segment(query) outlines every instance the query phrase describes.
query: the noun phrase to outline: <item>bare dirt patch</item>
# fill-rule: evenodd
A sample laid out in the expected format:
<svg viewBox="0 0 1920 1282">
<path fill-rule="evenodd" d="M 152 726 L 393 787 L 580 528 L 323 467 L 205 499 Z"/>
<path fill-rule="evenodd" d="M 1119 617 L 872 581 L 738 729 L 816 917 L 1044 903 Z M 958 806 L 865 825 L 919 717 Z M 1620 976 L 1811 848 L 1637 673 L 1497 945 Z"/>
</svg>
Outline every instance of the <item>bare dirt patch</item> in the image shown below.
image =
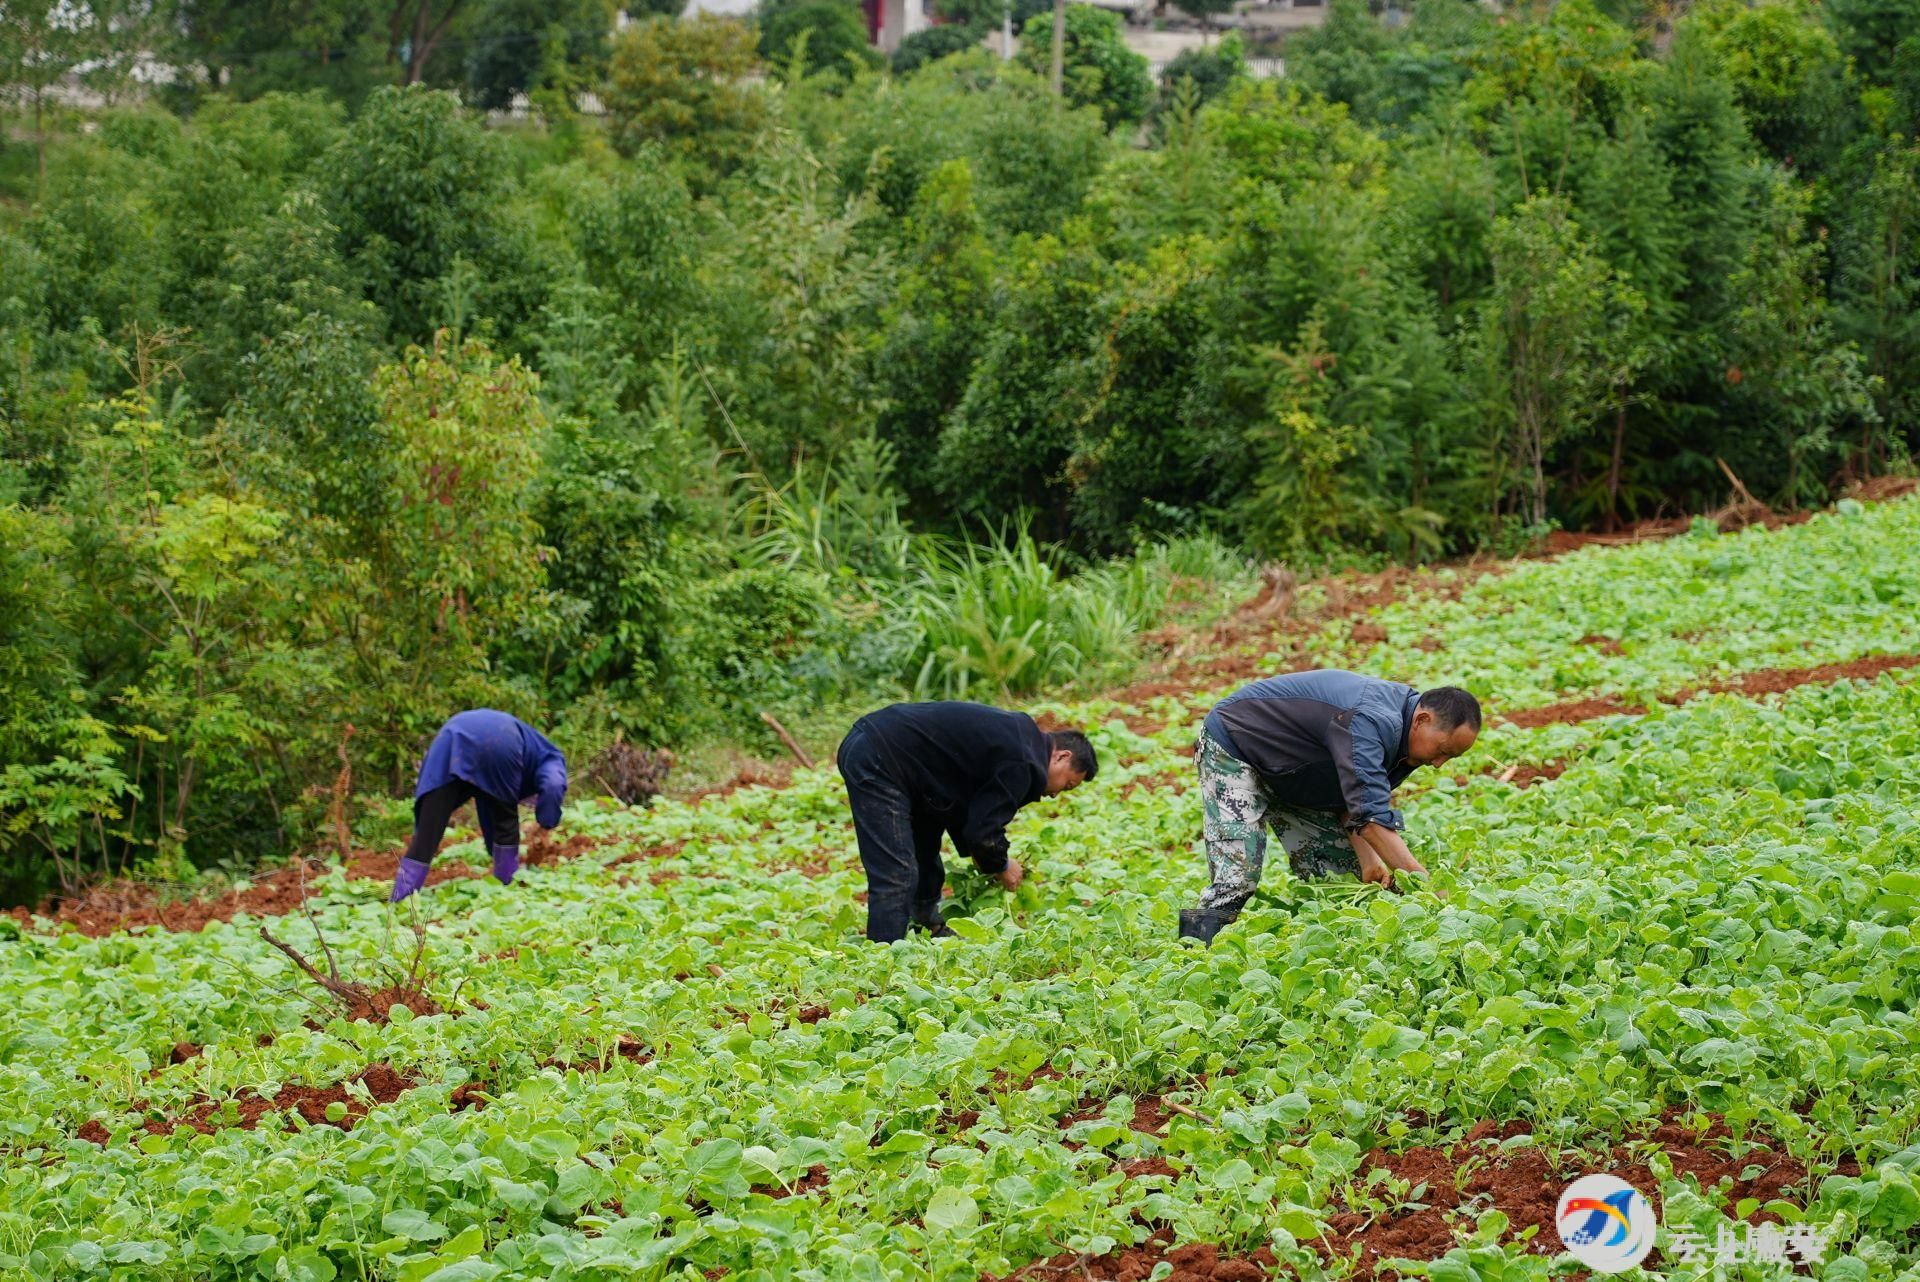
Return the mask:
<svg viewBox="0 0 1920 1282">
<path fill-rule="evenodd" d="M 1130 799 L 1136 791 L 1143 790 L 1153 792 L 1166 791 L 1178 795 L 1187 791 L 1192 781 L 1185 771 L 1167 771 L 1154 775 L 1130 779 L 1121 786 L 1120 795 L 1123 799 Z"/>
<path fill-rule="evenodd" d="M 1162 1095 L 1149 1093 L 1133 1097 L 1133 1112 L 1128 1128 L 1139 1133 L 1158 1135 L 1165 1127 L 1178 1108 L 1169 1104 Z M 1058 1119 L 1060 1130 L 1067 1130 L 1077 1124 L 1102 1118 L 1106 1115 L 1108 1101 L 1089 1096 L 1080 1100 L 1074 1110 Z M 1076 1150 L 1083 1146 L 1073 1141 L 1063 1141 L 1066 1147 Z"/>
<path fill-rule="evenodd" d="M 524 862 L 530 866 L 548 866 L 579 857 L 597 848 L 602 843 L 597 839 L 584 833 L 575 833 L 563 839 L 556 838 L 550 831 L 535 826 L 526 838 Z"/>
<path fill-rule="evenodd" d="M 1404 1209 L 1347 1207 L 1328 1216 L 1329 1234 L 1313 1244 L 1326 1260 L 1356 1259 L 1355 1277 L 1393 1276 L 1380 1262 L 1394 1258 L 1435 1260 L 1457 1244 L 1456 1231 L 1470 1230 L 1478 1213 L 1498 1208 L 1510 1220 L 1504 1242 L 1535 1254 L 1556 1254 L 1559 1248 L 1554 1219 L 1560 1192 L 1577 1174 L 1610 1173 L 1644 1191 L 1658 1208 L 1660 1199 L 1645 1145 L 1621 1145 L 1601 1156 L 1557 1152 L 1538 1146 L 1496 1152 L 1489 1143 L 1531 1133 L 1526 1122 L 1480 1123 L 1452 1146 L 1424 1146 L 1393 1153 L 1376 1149 L 1363 1160 L 1362 1171 L 1383 1171 L 1419 1194 L 1406 1200 L 1424 1205 Z M 1646 1138 L 1666 1154 L 1676 1175 L 1688 1176 L 1729 1209 L 1746 1197 L 1763 1203 L 1805 1189 L 1807 1167 L 1763 1141 L 1739 1144 L 1717 1117 L 1699 1130 L 1669 1118 Z M 1536 1231 L 1524 1244 L 1519 1239 L 1530 1228 Z M 1772 1217 L 1756 1211 L 1754 1221 Z"/>
<path fill-rule="evenodd" d="M 618 857 L 610 862 L 609 867 L 616 867 L 639 862 L 669 858 L 679 855 L 687 843 L 685 838 L 662 843 Z"/>
<path fill-rule="evenodd" d="M 726 797 L 741 789 L 756 786 L 780 789 L 790 786 L 794 767 L 789 763 L 770 763 L 751 758 L 739 766 L 731 778 L 724 783 L 696 790 L 687 796 L 688 803 L 696 805 L 709 797 Z"/>
<path fill-rule="evenodd" d="M 1625 651 L 1617 639 L 1598 634 L 1591 634 L 1581 637 L 1577 644 L 1591 647 L 1611 656 L 1621 656 Z"/>
<path fill-rule="evenodd" d="M 303 869 L 296 866 L 264 873 L 254 878 L 246 888 L 232 890 L 211 898 L 181 899 L 168 897 L 169 888 L 143 882 L 119 881 L 96 884 L 75 895 L 48 899 L 34 914 L 20 907 L 8 911 L 22 926 L 31 925 L 36 915 L 92 938 L 124 930 L 152 927 L 173 931 L 196 932 L 212 922 L 225 922 L 242 913 L 258 916 L 282 915 L 296 910 L 303 899 L 303 878 L 309 882 L 325 872 L 324 864 L 310 863 Z"/>
<path fill-rule="evenodd" d="M 1532 708 L 1527 708 L 1497 714 L 1503 719 L 1520 728 L 1535 728 L 1551 724 L 1575 723 L 1611 715 L 1640 715 L 1646 712 L 1645 706 L 1627 703 L 1613 695 L 1600 695 L 1572 701 Z"/>
<path fill-rule="evenodd" d="M 165 1119 L 150 1119 L 141 1126 L 146 1133 L 165 1135 L 184 1128 L 210 1134 L 222 1129 L 256 1129 L 271 1115 L 298 1115 L 309 1125 L 330 1125 L 346 1131 L 366 1116 L 372 1106 L 349 1086 L 363 1086 L 374 1105 L 392 1103 L 419 1083 L 384 1064 L 370 1067 L 343 1082 L 328 1086 L 312 1086 L 290 1082 L 269 1099 L 253 1093 L 221 1101 L 198 1096 L 185 1112 Z M 339 1104 L 346 1110 L 337 1121 L 327 1118 L 329 1105 Z M 81 1137 L 92 1139 L 106 1129 L 102 1126 L 92 1133 L 84 1126 Z"/>
<path fill-rule="evenodd" d="M 549 1058 L 540 1062 L 540 1067 L 605 1072 L 622 1060 L 638 1065 L 650 1064 L 654 1057 L 648 1046 L 638 1039 L 621 1033 L 603 1054 L 598 1047 L 583 1047 L 578 1055 Z"/>
<path fill-rule="evenodd" d="M 1511 784 L 1522 789 L 1559 778 L 1568 768 L 1569 763 L 1562 758 L 1545 764 L 1514 764 L 1502 769 L 1491 765 L 1477 773 L 1481 775 L 1494 775 L 1499 782 Z M 1456 784 L 1464 786 L 1470 782 L 1470 776 L 1462 774 L 1454 777 Z"/>
<path fill-rule="evenodd" d="M 1920 655 L 1883 656 L 1865 657 L 1845 662 L 1794 669 L 1769 669 L 1740 674 L 1699 687 L 1689 687 L 1673 696 L 1673 702 L 1682 703 L 1701 694 L 1728 693 L 1751 697 L 1785 692 L 1809 684 L 1826 684 L 1844 680 L 1871 680 L 1886 672 L 1909 669 L 1920 665 Z"/>
<path fill-rule="evenodd" d="M 1237 1256 L 1213 1244 L 1171 1244 L 1171 1229 L 1161 1228 L 1139 1246 L 1122 1247 L 1098 1258 L 1069 1252 L 1026 1265 L 1003 1277 L 984 1273 L 980 1282 L 1041 1282 L 1046 1279 L 1059 1279 L 1063 1282 L 1146 1282 L 1163 1261 L 1172 1267 L 1165 1282 L 1258 1282 L 1280 1275 L 1279 1263 L 1267 1246 Z"/>
<path fill-rule="evenodd" d="M 771 1198 L 780 1199 L 795 1196 L 808 1196 L 825 1189 L 829 1183 L 830 1176 L 825 1164 L 815 1164 L 793 1181 L 790 1187 L 777 1183 L 758 1189 Z"/>
</svg>

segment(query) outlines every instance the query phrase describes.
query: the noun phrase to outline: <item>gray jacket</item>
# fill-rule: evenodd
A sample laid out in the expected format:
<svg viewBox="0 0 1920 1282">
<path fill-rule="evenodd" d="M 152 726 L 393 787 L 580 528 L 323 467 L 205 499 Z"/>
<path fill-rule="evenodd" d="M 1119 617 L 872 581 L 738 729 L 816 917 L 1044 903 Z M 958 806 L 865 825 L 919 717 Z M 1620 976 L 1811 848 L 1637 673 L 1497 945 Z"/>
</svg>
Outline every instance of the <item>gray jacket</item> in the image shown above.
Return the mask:
<svg viewBox="0 0 1920 1282">
<path fill-rule="evenodd" d="M 1276 805 L 1341 813 L 1349 831 L 1374 823 L 1397 831 L 1405 826 L 1402 814 L 1392 806 L 1392 790 L 1413 771 L 1408 758 L 1408 732 L 1420 696 L 1412 687 L 1342 670 L 1317 670 L 1267 678 L 1248 685 L 1218 704 L 1205 719 L 1204 731 L 1232 756 L 1253 768 Z"/>
</svg>

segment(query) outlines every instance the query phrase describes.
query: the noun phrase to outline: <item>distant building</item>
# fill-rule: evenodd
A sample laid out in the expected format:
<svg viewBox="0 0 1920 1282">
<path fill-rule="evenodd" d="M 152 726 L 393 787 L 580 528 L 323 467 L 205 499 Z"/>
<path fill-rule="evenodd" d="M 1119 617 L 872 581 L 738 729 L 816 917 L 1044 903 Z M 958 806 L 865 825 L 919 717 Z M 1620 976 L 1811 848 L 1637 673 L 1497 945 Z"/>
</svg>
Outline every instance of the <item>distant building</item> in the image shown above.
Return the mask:
<svg viewBox="0 0 1920 1282">
<path fill-rule="evenodd" d="M 860 0 L 870 41 L 877 48 L 891 54 L 906 36 L 933 25 L 923 0 Z M 689 0 L 685 13 L 690 15 L 703 12 L 736 17 L 750 17 L 759 6 L 760 0 Z M 616 21 L 619 28 L 626 25 L 633 19 L 623 10 Z"/>
<path fill-rule="evenodd" d="M 878 49 L 890 53 L 897 49 L 904 38 L 931 25 L 922 0 L 862 0 L 862 9 L 866 18 L 870 42 Z"/>
</svg>

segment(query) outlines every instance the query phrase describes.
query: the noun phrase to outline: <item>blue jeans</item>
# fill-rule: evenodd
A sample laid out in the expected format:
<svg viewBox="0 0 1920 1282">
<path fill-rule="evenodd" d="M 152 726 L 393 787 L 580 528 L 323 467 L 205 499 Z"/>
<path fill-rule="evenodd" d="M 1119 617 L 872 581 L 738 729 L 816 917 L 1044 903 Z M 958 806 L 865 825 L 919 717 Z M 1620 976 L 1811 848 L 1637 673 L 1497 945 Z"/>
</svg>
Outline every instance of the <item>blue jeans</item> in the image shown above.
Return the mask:
<svg viewBox="0 0 1920 1282">
<path fill-rule="evenodd" d="M 891 943 L 905 937 L 910 924 L 934 929 L 941 924 L 940 903 L 947 873 L 941 855 L 941 840 L 948 827 L 944 815 L 920 806 L 893 775 L 889 750 L 863 723 L 857 722 L 839 748 L 836 761 L 847 787 L 861 862 L 868 878 L 868 939 Z"/>
</svg>

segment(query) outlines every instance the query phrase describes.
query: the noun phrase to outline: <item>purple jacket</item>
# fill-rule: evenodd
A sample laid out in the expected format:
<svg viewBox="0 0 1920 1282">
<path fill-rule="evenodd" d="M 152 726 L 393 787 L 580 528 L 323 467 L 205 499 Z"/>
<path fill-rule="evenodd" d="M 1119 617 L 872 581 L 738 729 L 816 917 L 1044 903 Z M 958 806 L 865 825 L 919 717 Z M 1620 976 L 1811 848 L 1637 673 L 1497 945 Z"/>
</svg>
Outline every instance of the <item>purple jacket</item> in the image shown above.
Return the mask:
<svg viewBox="0 0 1920 1282">
<path fill-rule="evenodd" d="M 469 784 L 501 804 L 512 806 L 529 799 L 536 801 L 536 818 L 543 828 L 557 827 L 568 780 L 565 758 L 558 748 L 532 727 L 510 714 L 487 709 L 461 711 L 445 723 L 431 744 L 422 763 L 415 792 L 415 798 L 457 779 Z"/>
</svg>

